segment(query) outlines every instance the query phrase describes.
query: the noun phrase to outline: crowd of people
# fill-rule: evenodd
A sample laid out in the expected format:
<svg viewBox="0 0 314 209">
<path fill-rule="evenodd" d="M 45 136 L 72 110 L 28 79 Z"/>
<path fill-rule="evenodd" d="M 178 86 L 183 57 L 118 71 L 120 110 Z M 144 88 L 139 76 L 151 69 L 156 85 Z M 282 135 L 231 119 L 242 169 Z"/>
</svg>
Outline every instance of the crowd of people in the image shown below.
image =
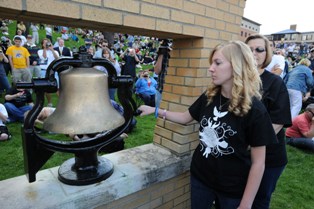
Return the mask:
<svg viewBox="0 0 314 209">
<path fill-rule="evenodd" d="M 37 24 L 31 23 L 27 26 L 21 21 L 16 22 L 16 30 L 15 34 L 9 34 L 8 26 L 15 23 L 10 20 L 2 20 L 0 23 L 1 42 L 0 53 L 0 90 L 4 97 L 4 109 L 7 111 L 2 113 L 7 117 L 1 117 L 3 127 L 6 123 L 17 122 L 23 122 L 25 114 L 32 108 L 32 90 L 20 89 L 16 89 L 16 83 L 21 82 L 31 82 L 32 78 L 42 78 L 46 77 L 47 69 L 51 62 L 62 57 L 72 57 L 76 50 L 76 48 L 66 43 L 70 40 L 75 41 L 83 40 L 83 44 L 90 55 L 96 59 L 108 59 L 113 65 L 116 71 L 117 75 L 129 75 L 134 79 L 134 83 L 142 81 L 140 85 L 134 85 L 134 93 L 146 104 L 154 105 L 154 96 L 157 89 L 157 83 L 155 79 L 150 76 L 152 70 L 145 70 L 145 76 L 141 76 L 136 73 L 137 69 L 141 69 L 143 65 L 153 66 L 156 60 L 157 50 L 159 43 L 158 39 L 142 36 L 135 36 L 127 34 L 114 34 L 114 40 L 111 44 L 101 32 L 93 30 L 72 29 L 68 27 Z M 52 95 L 46 92 L 47 108 L 53 108 Z M 116 101 L 116 88 L 109 88 L 109 96 L 112 101 Z M 107 73 L 106 69 L 102 66 L 94 66 L 94 68 Z M 44 31 L 45 37 L 40 40 L 39 33 Z M 59 85 L 59 75 L 55 72 L 55 77 Z M 54 41 L 55 33 L 60 34 Z M 61 70 L 65 70 L 68 68 L 63 66 Z M 147 89 L 149 89 L 149 96 L 147 96 Z M 135 126 L 136 120 L 131 123 Z"/>
<path fill-rule="evenodd" d="M 138 108 L 142 116 L 155 113 L 164 119 L 183 124 L 188 124 L 194 120 L 199 122 L 199 136 L 200 142 L 194 152 L 191 164 L 191 204 L 193 209 L 210 208 L 215 203 L 216 209 L 242 209 L 246 208 L 263 209 L 269 208 L 272 195 L 278 181 L 288 162 L 286 148 L 286 144 L 314 151 L 314 103 L 310 102 L 314 100 L 314 47 L 293 47 L 289 44 L 271 44 L 265 36 L 258 34 L 250 35 L 245 42 L 235 41 L 219 44 L 214 48 L 209 56 L 209 72 L 211 80 L 206 91 L 184 112 L 177 112 L 158 109 L 155 95 L 162 92 L 162 83 L 165 75 L 161 73 L 160 66 L 166 67 L 162 61 L 169 58 L 167 54 L 160 53 L 158 41 L 150 38 L 123 34 L 115 34 L 114 43 L 109 43 L 99 31 L 75 29 L 75 33 L 66 27 L 56 27 L 31 24 L 32 34 L 25 34 L 27 30 L 23 26 L 23 22 L 19 22 L 12 46 L 2 47 L 0 54 L 0 84 L 5 93 L 5 103 L 0 105 L 0 140 L 7 140 L 10 134 L 5 128 L 5 123 L 17 121 L 23 122 L 24 116 L 32 107 L 31 91 L 15 88 L 16 82 L 29 82 L 32 77 L 45 77 L 47 68 L 52 61 L 64 56 L 72 57 L 74 52 L 63 43 L 69 39 L 75 40 L 79 36 L 83 37 L 87 52 L 94 58 L 107 59 L 112 63 L 118 75 L 122 74 L 129 75 L 134 79 L 134 93 L 145 103 Z M 39 44 L 36 33 L 41 27 L 45 28 L 46 37 Z M 152 64 L 154 74 L 148 70 L 137 70 L 141 65 Z M 55 29 L 61 31 L 61 35 L 54 43 L 52 34 Z M 115 100 L 115 88 L 109 90 L 111 102 Z M 12 74 L 12 88 L 7 77 L 7 67 Z M 52 106 L 51 95 L 47 94 L 48 106 Z M 94 66 L 99 71 L 107 72 L 103 66 Z M 76 136 L 72 136 L 76 140 L 81 140 Z"/>
</svg>

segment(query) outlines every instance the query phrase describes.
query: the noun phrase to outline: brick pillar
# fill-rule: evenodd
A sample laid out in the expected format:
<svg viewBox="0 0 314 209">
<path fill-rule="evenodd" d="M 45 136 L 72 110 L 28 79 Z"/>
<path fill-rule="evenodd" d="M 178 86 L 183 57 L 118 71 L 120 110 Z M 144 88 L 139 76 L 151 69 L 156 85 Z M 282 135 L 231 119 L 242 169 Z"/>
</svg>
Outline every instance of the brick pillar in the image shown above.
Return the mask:
<svg viewBox="0 0 314 209">
<path fill-rule="evenodd" d="M 208 57 L 211 45 L 204 38 L 199 38 L 195 39 L 182 39 L 174 40 L 173 49 L 169 63 L 168 73 L 166 77 L 166 81 L 162 95 L 161 109 L 166 109 L 170 111 L 178 111 L 180 112 L 188 110 L 188 108 L 205 90 L 210 80 L 208 76 Z M 164 147 L 170 150 L 179 156 L 190 154 L 194 150 L 198 143 L 198 129 L 199 125 L 195 121 L 186 125 L 177 124 L 167 120 L 164 121 L 162 118 L 158 118 L 155 129 L 154 143 Z"/>
</svg>

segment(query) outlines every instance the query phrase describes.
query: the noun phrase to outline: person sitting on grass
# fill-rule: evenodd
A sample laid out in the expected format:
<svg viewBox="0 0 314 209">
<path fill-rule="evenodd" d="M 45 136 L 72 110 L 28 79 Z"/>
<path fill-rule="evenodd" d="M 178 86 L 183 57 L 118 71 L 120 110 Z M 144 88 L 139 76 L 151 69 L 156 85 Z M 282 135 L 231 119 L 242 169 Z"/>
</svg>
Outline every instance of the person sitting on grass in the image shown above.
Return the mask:
<svg viewBox="0 0 314 209">
<path fill-rule="evenodd" d="M 30 91 L 23 89 L 17 89 L 16 86 L 11 87 L 8 92 L 6 92 L 4 105 L 8 113 L 9 117 L 6 122 L 13 122 L 17 121 L 22 122 L 24 121 L 24 113 L 32 109 L 33 105 L 32 95 L 31 95 Z"/>
<path fill-rule="evenodd" d="M 306 150 L 314 151 L 314 139 L 313 141 L 314 133 L 314 104 L 310 104 L 306 107 L 304 112 L 293 119 L 291 127 L 287 128 L 286 132 L 286 136 L 287 144 L 288 144 L 295 147 Z"/>
<path fill-rule="evenodd" d="M 8 115 L 7 111 L 4 105 L 2 104 L 0 104 L 0 141 L 5 141 L 9 139 L 10 139 L 10 135 L 7 127 L 4 123 L 7 121 Z"/>
<path fill-rule="evenodd" d="M 152 106 L 150 107 L 155 107 L 155 97 L 157 86 L 157 82 L 154 78 L 150 77 L 148 70 L 145 70 L 141 75 L 140 73 L 140 78 L 136 81 L 135 86 L 136 90 L 136 94 L 138 94 L 140 98 L 144 101 L 145 105 Z"/>
</svg>

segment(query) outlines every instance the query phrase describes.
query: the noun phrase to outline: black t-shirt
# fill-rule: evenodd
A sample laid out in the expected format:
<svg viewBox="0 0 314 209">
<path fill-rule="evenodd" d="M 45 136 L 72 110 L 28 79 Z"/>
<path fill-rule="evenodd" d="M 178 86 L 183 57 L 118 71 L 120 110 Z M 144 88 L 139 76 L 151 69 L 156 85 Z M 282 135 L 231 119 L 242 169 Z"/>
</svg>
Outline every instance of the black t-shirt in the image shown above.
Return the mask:
<svg viewBox="0 0 314 209">
<path fill-rule="evenodd" d="M 220 112 L 218 107 L 229 100 L 222 96 L 220 102 L 220 94 L 216 96 L 211 104 L 207 105 L 207 96 L 203 93 L 189 109 L 191 116 L 200 123 L 199 134 L 200 143 L 194 152 L 191 165 L 191 174 L 211 188 L 229 197 L 236 198 L 241 198 L 243 194 L 246 184 L 251 164 L 250 147 L 261 146 L 267 145 L 272 143 L 276 143 L 276 137 L 268 114 L 263 104 L 255 98 L 253 100 L 251 109 L 246 116 L 242 117 L 237 116 L 232 113 L 228 112 L 228 105 L 224 105 Z"/>
<path fill-rule="evenodd" d="M 135 60 L 135 56 L 125 55 L 123 59 L 125 62 L 124 69 L 122 73 L 124 75 L 131 75 L 132 77 L 136 77 L 136 65 L 139 63 Z"/>
<path fill-rule="evenodd" d="M 33 62 L 36 61 L 38 66 L 39 64 L 39 59 L 38 52 L 39 48 L 36 46 L 30 47 L 32 46 L 26 45 L 25 46 L 29 52 L 30 54 L 30 58 L 29 56 L 30 61 L 30 65 L 33 65 Z"/>
<path fill-rule="evenodd" d="M 6 95 L 13 95 L 18 93 L 19 92 L 24 92 L 23 95 L 20 96 L 12 100 L 7 100 L 4 102 L 9 102 L 13 104 L 17 107 L 21 107 L 27 105 L 29 104 L 27 103 L 31 103 L 33 102 L 31 94 L 28 90 L 17 90 L 16 88 L 12 88 L 7 91 Z"/>
<path fill-rule="evenodd" d="M 265 70 L 260 76 L 262 81 L 263 87 L 263 96 L 262 101 L 266 108 L 270 116 L 271 120 L 273 124 L 281 124 L 285 126 L 283 127 L 288 127 L 292 125 L 290 108 L 289 95 L 286 87 L 281 77 L 278 76 L 270 72 Z M 285 132 L 283 128 L 277 135 L 278 143 L 269 145 L 266 148 L 266 167 L 273 167 L 282 166 L 287 164 L 287 156 L 285 142 Z"/>
</svg>

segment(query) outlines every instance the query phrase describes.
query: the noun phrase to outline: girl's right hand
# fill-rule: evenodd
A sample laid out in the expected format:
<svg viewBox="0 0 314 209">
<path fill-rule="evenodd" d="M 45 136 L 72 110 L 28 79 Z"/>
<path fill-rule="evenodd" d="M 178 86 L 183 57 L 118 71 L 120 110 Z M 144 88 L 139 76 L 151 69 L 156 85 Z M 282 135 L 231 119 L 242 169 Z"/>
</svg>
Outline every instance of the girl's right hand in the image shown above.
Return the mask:
<svg viewBox="0 0 314 209">
<path fill-rule="evenodd" d="M 151 107 L 146 105 L 142 105 L 138 108 L 139 112 L 140 110 L 141 112 L 140 116 L 149 115 L 154 113 L 155 111 L 155 107 Z"/>
</svg>

